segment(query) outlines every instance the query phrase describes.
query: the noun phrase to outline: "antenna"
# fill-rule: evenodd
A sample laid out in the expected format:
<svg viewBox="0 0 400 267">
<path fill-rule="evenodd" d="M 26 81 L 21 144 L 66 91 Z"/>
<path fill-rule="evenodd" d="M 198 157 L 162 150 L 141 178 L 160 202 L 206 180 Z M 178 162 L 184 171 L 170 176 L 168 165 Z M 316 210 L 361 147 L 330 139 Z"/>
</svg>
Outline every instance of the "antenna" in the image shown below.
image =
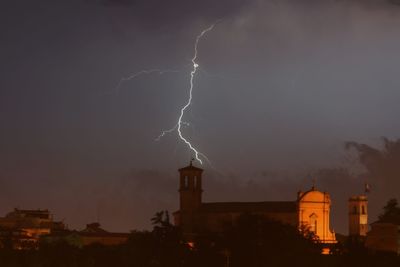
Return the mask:
<svg viewBox="0 0 400 267">
<path fill-rule="evenodd" d="M 365 183 L 365 189 L 364 187 L 365 194 L 369 194 L 370 192 L 370 184 L 366 182 Z"/>
<path fill-rule="evenodd" d="M 310 177 L 312 181 L 312 190 L 315 190 L 316 182 L 316 178 L 311 175 L 310 176 Z"/>
</svg>

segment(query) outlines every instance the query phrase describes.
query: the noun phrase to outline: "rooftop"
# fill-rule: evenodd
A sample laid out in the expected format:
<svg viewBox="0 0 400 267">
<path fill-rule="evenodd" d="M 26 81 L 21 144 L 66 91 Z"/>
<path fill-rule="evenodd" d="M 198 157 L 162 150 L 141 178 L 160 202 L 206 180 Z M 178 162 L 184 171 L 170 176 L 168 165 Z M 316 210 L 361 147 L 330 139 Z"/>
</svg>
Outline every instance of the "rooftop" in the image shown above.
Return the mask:
<svg viewBox="0 0 400 267">
<path fill-rule="evenodd" d="M 293 213 L 297 211 L 297 205 L 295 201 L 269 201 L 265 202 L 226 202 L 204 203 L 202 204 L 200 209 L 201 211 L 210 212 L 220 213 L 229 212 L 238 212 L 243 213 L 250 212 L 248 213 L 255 212 L 260 212 L 283 213 Z"/>
<path fill-rule="evenodd" d="M 201 171 L 202 173 L 203 169 L 193 166 L 193 160 L 191 160 L 189 166 L 185 167 L 179 169 L 179 171 L 188 170 L 192 170 Z"/>
</svg>

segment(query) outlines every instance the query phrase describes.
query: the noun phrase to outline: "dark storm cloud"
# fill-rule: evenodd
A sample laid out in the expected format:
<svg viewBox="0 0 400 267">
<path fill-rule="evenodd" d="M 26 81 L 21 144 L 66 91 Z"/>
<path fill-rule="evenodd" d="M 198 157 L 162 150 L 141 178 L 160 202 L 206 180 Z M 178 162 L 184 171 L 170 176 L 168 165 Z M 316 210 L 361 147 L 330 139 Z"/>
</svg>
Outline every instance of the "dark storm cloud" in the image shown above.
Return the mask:
<svg viewBox="0 0 400 267">
<path fill-rule="evenodd" d="M 391 4 L 398 5 L 400 5 L 400 1 L 398 0 L 388 0 Z"/>
<path fill-rule="evenodd" d="M 346 148 L 350 150 L 355 150 L 358 156 L 360 163 L 365 167 L 366 173 L 366 179 L 368 179 L 373 189 L 372 191 L 383 201 L 387 200 L 390 198 L 400 198 L 400 193 L 398 189 L 400 186 L 400 139 L 392 140 L 383 137 L 382 142 L 379 146 L 375 147 L 367 144 L 355 142 L 350 142 L 346 143 Z"/>
<path fill-rule="evenodd" d="M 124 7 L 129 9 L 130 14 L 134 20 L 147 26 L 156 26 L 165 25 L 173 23 L 183 23 L 187 22 L 191 23 L 197 20 L 213 20 L 222 19 L 236 14 L 244 8 L 253 5 L 256 0 L 224 0 L 218 1 L 208 0 L 198 1 L 176 0 L 165 1 L 161 0 L 107 0 L 97 1 L 91 0 L 95 3 L 101 4 L 110 7 Z"/>
<path fill-rule="evenodd" d="M 400 199 L 400 193 L 399 189 L 400 185 L 400 139 L 394 139 L 382 138 L 382 142 L 379 144 L 373 145 L 357 142 L 346 142 L 346 149 L 355 152 L 359 162 L 364 167 L 364 171 L 360 175 L 363 181 L 369 183 L 372 192 L 368 195 L 370 210 L 370 222 L 376 221 L 377 216 L 382 213 L 382 210 L 387 201 L 392 198 Z"/>
<path fill-rule="evenodd" d="M 85 0 L 111 7 L 115 6 L 131 8 L 131 15 L 139 20 L 159 22 L 169 22 L 173 20 L 195 20 L 201 18 L 209 19 L 224 18 L 233 15 L 237 15 L 246 8 L 261 6 L 265 4 L 272 4 L 277 6 L 288 5 L 295 5 L 307 7 L 315 7 L 327 5 L 355 5 L 360 7 L 373 8 L 390 8 L 391 6 L 400 4 L 400 0 L 309 0 L 298 1 L 292 0 L 264 0 L 260 1 L 254 0 L 218 0 L 220 1 L 206 0 L 201 1 L 193 0 L 172 0 L 168 1 L 158 0 Z"/>
</svg>

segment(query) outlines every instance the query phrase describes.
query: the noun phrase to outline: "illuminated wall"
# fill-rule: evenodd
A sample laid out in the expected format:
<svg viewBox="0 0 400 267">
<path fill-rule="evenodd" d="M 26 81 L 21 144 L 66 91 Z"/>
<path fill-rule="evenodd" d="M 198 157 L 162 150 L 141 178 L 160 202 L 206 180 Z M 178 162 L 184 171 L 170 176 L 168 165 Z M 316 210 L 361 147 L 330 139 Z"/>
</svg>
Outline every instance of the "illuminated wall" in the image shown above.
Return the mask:
<svg viewBox="0 0 400 267">
<path fill-rule="evenodd" d="M 362 195 L 358 196 L 354 196 L 350 198 L 348 203 L 349 213 L 349 236 L 359 236 L 366 237 L 368 230 L 368 212 L 367 207 L 368 201 L 366 196 Z"/>
<path fill-rule="evenodd" d="M 331 202 L 329 194 L 325 192 L 321 192 L 317 190 L 313 187 L 312 189 L 306 192 L 299 192 L 298 197 L 298 207 L 299 229 L 307 229 L 315 233 L 318 237 L 321 243 L 336 243 L 335 233 L 330 230 L 330 208 Z"/>
</svg>

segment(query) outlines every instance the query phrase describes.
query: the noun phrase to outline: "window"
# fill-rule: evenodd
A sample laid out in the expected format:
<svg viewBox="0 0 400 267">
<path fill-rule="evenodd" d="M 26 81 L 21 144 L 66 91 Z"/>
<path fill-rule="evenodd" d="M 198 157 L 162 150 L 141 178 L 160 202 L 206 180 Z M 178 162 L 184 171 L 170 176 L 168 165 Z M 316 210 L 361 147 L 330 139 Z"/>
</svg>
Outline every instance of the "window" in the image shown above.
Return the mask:
<svg viewBox="0 0 400 267">
<path fill-rule="evenodd" d="M 197 176 L 194 176 L 194 187 L 196 190 L 197 186 Z"/>
<path fill-rule="evenodd" d="M 315 213 L 313 213 L 310 217 L 309 226 L 310 224 L 310 231 L 315 232 L 313 233 L 317 234 L 317 217 Z"/>
<path fill-rule="evenodd" d="M 357 214 L 357 207 L 355 205 L 353 208 L 353 214 Z"/>
<path fill-rule="evenodd" d="M 187 188 L 189 187 L 189 180 L 188 176 L 185 176 L 184 179 L 184 187 Z"/>
<path fill-rule="evenodd" d="M 366 214 L 365 210 L 365 206 L 362 206 L 362 214 Z"/>
</svg>

